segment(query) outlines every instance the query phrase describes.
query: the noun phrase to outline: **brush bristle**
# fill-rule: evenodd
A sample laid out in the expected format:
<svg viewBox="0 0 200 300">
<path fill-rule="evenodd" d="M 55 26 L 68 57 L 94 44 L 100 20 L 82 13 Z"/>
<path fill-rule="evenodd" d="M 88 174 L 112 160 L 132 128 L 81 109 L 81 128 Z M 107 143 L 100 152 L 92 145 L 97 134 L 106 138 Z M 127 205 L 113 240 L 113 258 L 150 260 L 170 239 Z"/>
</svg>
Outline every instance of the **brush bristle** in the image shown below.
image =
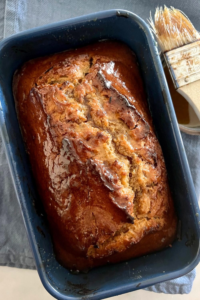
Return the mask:
<svg viewBox="0 0 200 300">
<path fill-rule="evenodd" d="M 176 9 L 172 7 L 168 9 L 165 5 L 164 8 L 160 7 L 157 7 L 155 12 L 154 21 L 153 20 L 151 14 L 150 15 L 149 23 L 150 23 L 152 30 L 156 36 L 159 44 L 161 48 L 162 52 L 165 52 L 173 49 L 182 46 L 200 39 L 200 35 L 194 27 L 186 15 L 184 15 L 181 11 Z"/>
</svg>

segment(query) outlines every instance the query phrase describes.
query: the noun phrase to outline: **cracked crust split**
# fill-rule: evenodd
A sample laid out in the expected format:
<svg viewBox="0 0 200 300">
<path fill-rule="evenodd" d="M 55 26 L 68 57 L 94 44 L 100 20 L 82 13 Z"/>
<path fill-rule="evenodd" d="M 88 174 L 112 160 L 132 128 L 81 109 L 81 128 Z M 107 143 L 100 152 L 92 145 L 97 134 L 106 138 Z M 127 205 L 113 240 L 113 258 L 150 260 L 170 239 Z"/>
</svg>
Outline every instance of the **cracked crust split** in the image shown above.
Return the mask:
<svg viewBox="0 0 200 300">
<path fill-rule="evenodd" d="M 116 262 L 164 248 L 173 242 L 176 231 L 176 218 L 167 179 L 166 169 L 161 148 L 154 132 L 152 121 L 148 108 L 141 78 L 135 56 L 127 46 L 121 43 L 112 41 L 104 41 L 83 48 L 29 61 L 15 74 L 13 84 L 16 107 L 23 136 L 38 190 L 46 211 L 57 258 L 63 265 L 71 269 L 83 270 L 110 262 Z"/>
</svg>

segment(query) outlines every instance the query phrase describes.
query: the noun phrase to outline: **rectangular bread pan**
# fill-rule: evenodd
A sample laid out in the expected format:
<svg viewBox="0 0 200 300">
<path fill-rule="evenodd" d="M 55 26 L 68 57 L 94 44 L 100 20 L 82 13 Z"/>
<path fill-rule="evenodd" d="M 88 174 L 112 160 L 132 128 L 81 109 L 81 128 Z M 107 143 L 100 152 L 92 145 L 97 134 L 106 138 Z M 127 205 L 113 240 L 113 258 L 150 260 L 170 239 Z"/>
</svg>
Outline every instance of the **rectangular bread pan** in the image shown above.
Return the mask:
<svg viewBox="0 0 200 300">
<path fill-rule="evenodd" d="M 143 20 L 133 13 L 122 10 L 110 10 L 64 21 L 26 31 L 3 40 L 0 45 L 0 126 L 9 165 L 13 181 L 35 260 L 36 266 L 43 285 L 56 299 L 101 299 L 136 290 L 184 275 L 192 270 L 199 261 L 200 222 L 198 205 L 192 180 L 170 95 L 155 42 L 149 28 Z M 85 274 L 72 274 L 55 260 L 47 223 L 34 185 L 16 114 L 12 90 L 12 80 L 15 70 L 28 60 L 38 57 L 86 45 L 103 39 L 113 39 L 126 43 L 136 54 L 142 75 L 157 136 L 161 145 L 166 163 L 170 186 L 179 220 L 178 238 L 172 246 L 159 252 L 133 259 L 129 261 L 97 268 Z"/>
</svg>

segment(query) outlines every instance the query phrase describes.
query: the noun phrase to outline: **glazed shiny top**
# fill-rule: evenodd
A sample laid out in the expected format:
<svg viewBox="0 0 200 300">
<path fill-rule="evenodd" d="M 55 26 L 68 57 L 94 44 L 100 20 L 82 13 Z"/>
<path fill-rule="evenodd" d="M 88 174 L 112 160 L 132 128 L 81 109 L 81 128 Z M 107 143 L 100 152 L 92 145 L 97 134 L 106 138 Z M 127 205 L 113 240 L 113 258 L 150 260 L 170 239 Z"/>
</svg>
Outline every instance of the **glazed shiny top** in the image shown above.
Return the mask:
<svg viewBox="0 0 200 300">
<path fill-rule="evenodd" d="M 135 55 L 126 45 L 113 41 L 104 41 L 76 50 L 64 52 L 45 58 L 41 58 L 28 62 L 16 73 L 14 83 L 14 91 L 18 116 L 37 187 L 45 208 L 51 228 L 54 244 L 77 256 L 86 257 L 90 259 L 108 257 L 115 252 L 122 252 L 133 244 L 138 242 L 151 231 L 161 230 L 165 226 L 167 213 L 172 204 L 168 185 L 165 165 L 161 149 L 153 129 L 140 74 Z"/>
</svg>

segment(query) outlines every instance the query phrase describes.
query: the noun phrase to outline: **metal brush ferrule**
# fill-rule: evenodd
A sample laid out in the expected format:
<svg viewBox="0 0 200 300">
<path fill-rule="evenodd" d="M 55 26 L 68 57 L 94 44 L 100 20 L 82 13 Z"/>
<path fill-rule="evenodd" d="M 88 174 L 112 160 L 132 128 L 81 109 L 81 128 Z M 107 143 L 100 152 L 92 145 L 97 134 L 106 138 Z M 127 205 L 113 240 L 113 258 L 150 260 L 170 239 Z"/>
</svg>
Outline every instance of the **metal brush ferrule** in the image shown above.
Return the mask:
<svg viewBox="0 0 200 300">
<path fill-rule="evenodd" d="M 174 85 L 176 89 L 180 88 L 180 87 L 200 79 L 200 40 L 197 41 L 169 51 L 165 53 L 164 54 L 165 61 L 167 65 L 171 75 Z"/>
</svg>

